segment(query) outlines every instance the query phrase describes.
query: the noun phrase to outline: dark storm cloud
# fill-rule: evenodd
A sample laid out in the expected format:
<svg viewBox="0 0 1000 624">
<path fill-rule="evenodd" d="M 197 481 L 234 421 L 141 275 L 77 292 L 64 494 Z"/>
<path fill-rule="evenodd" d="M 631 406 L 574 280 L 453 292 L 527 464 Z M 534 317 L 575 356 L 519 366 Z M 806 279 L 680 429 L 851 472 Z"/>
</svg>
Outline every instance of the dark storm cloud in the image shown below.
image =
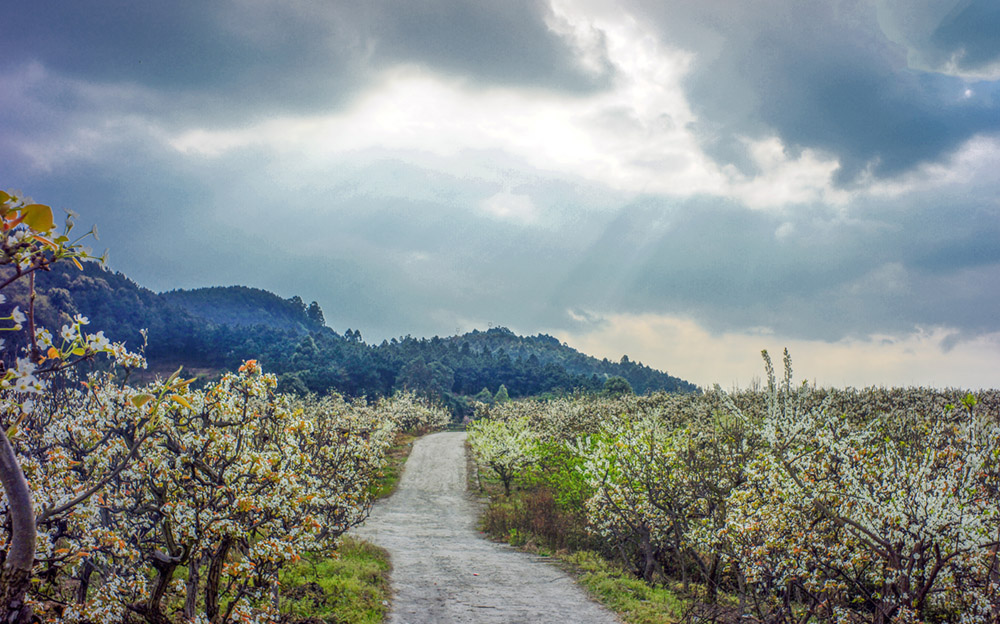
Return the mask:
<svg viewBox="0 0 1000 624">
<path fill-rule="evenodd" d="M 961 2 L 941 23 L 933 32 L 930 42 L 936 45 L 935 51 L 940 58 L 954 59 L 959 69 L 978 70 L 983 69 L 1000 61 L 1000 39 L 997 35 L 1000 30 L 1000 5 L 990 0 L 980 0 L 972 2 Z"/>
<path fill-rule="evenodd" d="M 112 266 L 127 273 L 150 288 L 174 288 L 194 277 L 202 284 L 208 283 L 215 266 L 224 265 L 215 261 L 214 255 L 221 246 L 220 241 L 231 240 L 230 229 L 216 222 L 214 216 L 213 185 L 217 184 L 223 172 L 179 159 L 177 153 L 133 138 L 116 142 L 97 151 L 93 158 L 70 159 L 53 168 L 20 167 L 7 170 L 4 183 L 52 206 L 59 214 L 69 210 L 77 214 L 75 231 L 81 233 L 95 225 L 101 238 L 86 243 L 97 252 L 108 251 Z M 266 166 L 266 159 L 260 159 L 260 165 Z"/>
<path fill-rule="evenodd" d="M 908 49 L 911 57 L 916 64 L 933 69 L 972 73 L 996 71 L 1000 60 L 1000 4 L 992 0 L 954 0 L 950 2 L 911 0 L 879 0 L 877 4 L 879 21 L 888 36 Z"/>
<path fill-rule="evenodd" d="M 643 13 L 659 27 L 666 40 L 698 53 L 687 83 L 690 101 L 701 119 L 697 128 L 708 150 L 716 157 L 750 169 L 737 139 L 741 136 L 761 137 L 775 131 L 792 149 L 813 148 L 835 155 L 840 161 L 839 182 L 848 183 L 867 170 L 878 176 L 892 176 L 922 163 L 936 161 L 976 134 L 1000 131 L 1000 90 L 995 83 L 969 84 L 957 77 L 914 70 L 906 66 L 906 51 L 888 39 L 879 27 L 875 7 L 862 1 L 790 2 L 783 0 L 750 3 L 724 1 L 693 3 L 676 0 L 664 2 L 640 2 Z M 977 49 L 996 46 L 995 28 L 992 41 L 975 25 L 953 20 L 949 36 Z"/>
<path fill-rule="evenodd" d="M 0 71 L 9 74 L 34 63 L 53 76 L 84 83 L 130 85 L 160 96 L 157 102 L 145 102 L 139 111 L 161 117 L 239 124 L 257 116 L 279 112 L 312 112 L 336 109 L 371 77 L 371 70 L 401 62 L 416 63 L 469 78 L 472 82 L 577 89 L 594 87 L 594 83 L 575 63 L 573 50 L 545 26 L 547 11 L 543 3 L 529 0 L 477 5 L 451 0 L 397 3 L 389 2 L 308 1 L 279 3 L 250 0 L 155 2 L 134 2 L 126 0 L 89 0 L 49 2 L 13 1 L 0 10 L 5 39 Z M 52 107 L 79 111 L 79 95 L 49 84 L 41 94 Z M 115 102 L 113 112 L 132 112 L 128 102 Z"/>
<path fill-rule="evenodd" d="M 142 112 L 186 117 L 232 115 L 280 110 L 311 110 L 338 102 L 358 81 L 354 60 L 363 53 L 363 43 L 354 31 L 338 21 L 334 12 L 295 4 L 184 1 L 164 3 L 117 0 L 89 0 L 57 2 L 9 2 L 3 14 L 6 41 L 3 68 L 9 70 L 36 62 L 52 75 L 84 83 L 130 85 L 159 95 L 162 99 Z M 66 101 L 66 108 L 72 109 L 74 102 Z"/>
<path fill-rule="evenodd" d="M 253 143 L 211 156 L 173 150 L 166 141 L 184 129 L 244 128 L 278 113 L 334 113 L 383 69 L 404 62 L 471 84 L 571 91 L 601 88 L 611 71 L 592 77 L 577 66 L 571 46 L 547 29 L 545 3 L 522 0 L 507 2 L 139 2 L 81 2 L 15 2 L 0 8 L 5 37 L 0 63 L 0 166 L 4 184 L 81 213 L 81 227 L 98 224 L 113 266 L 156 290 L 239 283 L 319 301 L 335 329 L 360 328 L 368 340 L 402 334 L 448 334 L 493 322 L 525 331 L 586 327 L 616 313 L 680 314 L 718 331 L 768 327 L 783 335 L 826 339 L 910 331 L 917 325 L 940 324 L 971 333 L 1000 331 L 1000 212 L 994 179 L 948 184 L 930 192 L 854 201 L 848 207 L 784 206 L 771 212 L 751 211 L 737 199 L 649 197 L 639 201 L 596 183 L 533 168 L 518 153 L 488 154 L 496 145 L 466 147 L 451 157 L 373 147 L 370 152 L 317 156 Z M 930 65 L 962 46 L 966 69 L 987 67 L 994 56 L 989 38 L 960 13 L 924 37 L 889 29 L 887 18 L 865 2 L 704 2 L 635 0 L 660 28 L 665 43 L 696 52 L 687 86 L 701 139 L 715 157 L 752 169 L 741 138 L 780 135 L 793 151 L 812 147 L 839 157 L 845 183 L 867 169 L 887 177 L 946 155 L 976 133 L 996 132 L 1000 121 L 998 85 L 907 67 L 907 56 L 919 51 Z M 539 214 L 517 222 L 480 209 L 488 199 L 504 193 L 526 199 Z M 964 5 L 987 24 L 990 12 L 973 3 Z M 601 129 L 611 133 L 615 114 L 600 116 Z"/>
<path fill-rule="evenodd" d="M 380 56 L 392 61 L 422 62 L 436 68 L 499 83 L 586 91 L 602 84 L 609 78 L 610 68 L 598 77 L 586 75 L 577 62 L 573 50 L 546 26 L 551 10 L 540 0 L 507 0 L 503 2 L 473 3 L 450 0 L 430 0 L 403 3 L 384 0 L 367 5 L 378 27 L 376 49 Z"/>
</svg>

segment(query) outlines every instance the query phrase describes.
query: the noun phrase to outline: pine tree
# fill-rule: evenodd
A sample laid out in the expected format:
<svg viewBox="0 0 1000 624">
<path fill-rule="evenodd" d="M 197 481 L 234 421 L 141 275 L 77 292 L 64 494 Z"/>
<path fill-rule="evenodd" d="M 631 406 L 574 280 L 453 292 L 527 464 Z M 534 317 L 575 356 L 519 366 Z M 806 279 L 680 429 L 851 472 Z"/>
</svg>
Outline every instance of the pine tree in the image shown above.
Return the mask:
<svg viewBox="0 0 1000 624">
<path fill-rule="evenodd" d="M 310 303 L 306 312 L 308 318 L 316 324 L 321 326 L 325 324 L 325 317 L 319 305 L 316 301 Z"/>
</svg>

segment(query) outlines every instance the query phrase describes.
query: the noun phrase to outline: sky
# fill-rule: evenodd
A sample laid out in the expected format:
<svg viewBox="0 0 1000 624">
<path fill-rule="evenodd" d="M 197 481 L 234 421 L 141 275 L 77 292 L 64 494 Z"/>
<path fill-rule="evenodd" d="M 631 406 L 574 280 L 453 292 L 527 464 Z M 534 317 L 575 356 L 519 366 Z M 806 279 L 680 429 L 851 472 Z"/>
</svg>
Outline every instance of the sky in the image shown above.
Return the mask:
<svg viewBox="0 0 1000 624">
<path fill-rule="evenodd" d="M 995 0 L 707 0 L 505 0 L 499 3 L 463 0 L 239 0 L 152 2 L 117 0 L 9 0 L 0 7 L 0 186 L 77 214 L 82 229 L 96 224 L 111 267 L 154 290 L 240 284 L 318 302 L 334 330 L 359 329 L 368 343 L 403 335 L 434 336 L 504 325 L 521 334 L 548 333 L 597 358 L 627 356 L 703 386 L 745 387 L 764 373 L 759 351 L 790 348 L 797 378 L 831 386 L 917 385 L 988 388 L 1000 386 L 1000 6 Z"/>
</svg>

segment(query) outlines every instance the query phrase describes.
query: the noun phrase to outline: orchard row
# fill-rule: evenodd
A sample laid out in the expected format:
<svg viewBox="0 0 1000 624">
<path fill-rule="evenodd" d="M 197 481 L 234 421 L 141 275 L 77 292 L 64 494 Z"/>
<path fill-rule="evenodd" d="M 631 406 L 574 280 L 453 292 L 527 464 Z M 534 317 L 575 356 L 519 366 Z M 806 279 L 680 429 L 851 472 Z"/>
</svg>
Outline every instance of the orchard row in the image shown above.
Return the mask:
<svg viewBox="0 0 1000 624">
<path fill-rule="evenodd" d="M 769 622 L 997 622 L 1000 615 L 1000 568 L 997 555 L 1000 536 L 1000 394 L 919 389 L 818 390 L 792 383 L 791 363 L 786 353 L 784 379 L 777 379 L 765 352 L 768 387 L 755 391 L 677 395 L 509 403 L 482 409 L 469 434 L 478 463 L 497 475 L 508 491 L 523 477 L 550 489 L 562 507 L 585 518 L 590 535 L 649 582 L 677 581 L 705 604 L 705 612 Z"/>
</svg>

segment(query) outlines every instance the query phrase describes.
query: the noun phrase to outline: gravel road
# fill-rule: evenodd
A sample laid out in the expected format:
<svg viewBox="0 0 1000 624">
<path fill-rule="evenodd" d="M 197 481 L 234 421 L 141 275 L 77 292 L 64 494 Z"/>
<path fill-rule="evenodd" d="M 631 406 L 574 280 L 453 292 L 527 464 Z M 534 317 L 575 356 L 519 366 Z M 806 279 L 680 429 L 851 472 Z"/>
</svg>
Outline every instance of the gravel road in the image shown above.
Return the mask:
<svg viewBox="0 0 1000 624">
<path fill-rule="evenodd" d="M 546 622 L 612 624 L 620 620 L 592 600 L 566 574 L 546 560 L 485 539 L 476 529 L 477 503 L 466 489 L 465 433 L 438 433 L 421 438 L 415 443 L 396 492 L 376 505 L 367 523 L 351 532 L 388 550 L 393 564 L 391 583 L 394 596 L 389 622 L 396 624 L 478 623 L 542 623 Z"/>
</svg>

